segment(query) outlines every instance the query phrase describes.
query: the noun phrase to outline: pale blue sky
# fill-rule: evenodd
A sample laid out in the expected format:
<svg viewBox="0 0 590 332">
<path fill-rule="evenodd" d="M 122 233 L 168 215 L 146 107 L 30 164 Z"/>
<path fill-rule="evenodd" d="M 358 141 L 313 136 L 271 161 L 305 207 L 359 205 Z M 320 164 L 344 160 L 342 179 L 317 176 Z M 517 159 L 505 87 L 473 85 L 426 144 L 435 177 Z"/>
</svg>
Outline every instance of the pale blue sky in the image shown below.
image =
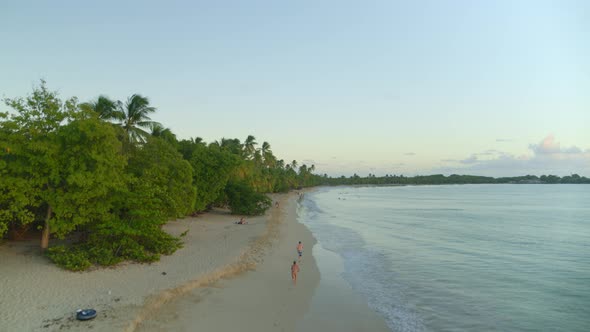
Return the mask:
<svg viewBox="0 0 590 332">
<path fill-rule="evenodd" d="M 87 4 L 83 1 L 0 1 L 0 97 L 24 96 L 41 77 L 64 97 L 78 96 L 83 102 L 103 94 L 121 100 L 134 93 L 145 94 L 160 111 L 154 117 L 182 138 L 201 136 L 208 142 L 224 137 L 244 138 L 249 134 L 270 142 L 277 157 L 315 163 L 318 171 L 334 175 L 358 173 L 394 174 L 459 173 L 506 175 L 577 172 L 590 177 L 590 1 L 218 1 L 99 1 Z"/>
</svg>

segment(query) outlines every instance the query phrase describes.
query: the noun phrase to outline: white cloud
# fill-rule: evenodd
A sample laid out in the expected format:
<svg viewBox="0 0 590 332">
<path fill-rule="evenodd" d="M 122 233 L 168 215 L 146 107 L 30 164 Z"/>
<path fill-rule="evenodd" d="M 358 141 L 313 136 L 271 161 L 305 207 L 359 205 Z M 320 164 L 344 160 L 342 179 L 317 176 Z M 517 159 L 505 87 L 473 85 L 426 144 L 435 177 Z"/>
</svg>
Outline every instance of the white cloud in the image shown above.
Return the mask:
<svg viewBox="0 0 590 332">
<path fill-rule="evenodd" d="M 379 175 L 390 174 L 416 175 L 423 174 L 468 174 L 494 176 L 513 176 L 531 174 L 539 175 L 544 174 L 567 175 L 575 173 L 585 176 L 590 176 L 590 148 L 585 150 L 575 146 L 563 148 L 553 136 L 549 135 L 538 143 L 525 145 L 530 150 L 525 154 L 514 154 L 499 150 L 491 149 L 473 153 L 462 159 L 440 159 L 440 167 L 430 168 L 416 168 L 416 164 L 409 162 L 404 163 L 397 159 L 385 159 L 377 161 L 336 159 L 329 157 L 324 160 L 312 159 L 303 160 L 308 166 L 315 164 L 317 174 L 327 173 L 332 176 L 338 176 L 342 175 L 349 176 L 355 173 L 362 176 L 372 173 Z M 403 160 L 411 160 L 411 157 Z"/>
<path fill-rule="evenodd" d="M 478 162 L 479 161 L 477 156 L 476 154 L 472 154 L 471 156 L 465 159 L 461 160 L 460 159 L 460 163 L 465 164 L 474 164 Z"/>
<path fill-rule="evenodd" d="M 573 146 L 566 149 L 562 150 L 563 153 L 567 153 L 576 154 L 583 152 L 582 151 L 581 149 L 575 146 Z"/>
<path fill-rule="evenodd" d="M 455 173 L 498 176 L 512 176 L 528 174 L 545 174 L 568 175 L 574 173 L 582 175 L 590 175 L 590 149 L 583 150 L 578 147 L 574 146 L 562 148 L 560 143 L 555 139 L 554 135 L 549 135 L 536 144 L 531 144 L 528 146 L 532 153 L 527 155 L 514 155 L 494 150 L 488 150 L 483 153 L 475 153 L 457 163 L 464 165 L 448 166 L 435 169 L 434 173 Z M 494 156 L 490 159 L 482 159 L 478 156 Z M 449 159 L 442 160 L 448 162 L 454 161 Z"/>
<path fill-rule="evenodd" d="M 555 140 L 554 135 L 550 134 L 538 144 L 532 144 L 528 147 L 537 155 L 551 155 L 556 156 L 564 154 L 582 154 L 584 153 L 581 149 L 576 146 L 573 146 L 565 148 L 561 148 L 561 144 Z M 587 153 L 590 150 L 586 150 Z"/>
<path fill-rule="evenodd" d="M 530 144 L 529 147 L 536 154 L 552 154 L 561 152 L 560 143 L 555 141 L 555 138 L 553 134 L 550 134 L 541 141 L 540 143 L 536 144 Z"/>
</svg>

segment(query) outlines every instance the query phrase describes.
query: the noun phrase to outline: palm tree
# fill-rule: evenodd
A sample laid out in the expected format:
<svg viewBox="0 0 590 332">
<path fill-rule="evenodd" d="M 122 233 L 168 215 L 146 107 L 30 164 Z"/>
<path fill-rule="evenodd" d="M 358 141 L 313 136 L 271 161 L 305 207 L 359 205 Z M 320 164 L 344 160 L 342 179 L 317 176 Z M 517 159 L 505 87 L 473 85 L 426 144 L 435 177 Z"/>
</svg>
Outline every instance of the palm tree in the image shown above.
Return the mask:
<svg viewBox="0 0 590 332">
<path fill-rule="evenodd" d="M 255 142 L 255 137 L 251 135 L 248 135 L 243 145 L 244 152 L 244 156 L 248 158 L 253 158 L 254 156 L 255 151 L 255 147 L 257 144 L 256 140 Z"/>
<path fill-rule="evenodd" d="M 103 95 L 100 95 L 97 100 L 80 104 L 80 109 L 90 111 L 96 112 L 101 119 L 108 120 L 114 119 L 121 120 L 120 115 L 117 111 L 119 101 L 114 101 Z"/>
<path fill-rule="evenodd" d="M 113 119 L 117 119 L 122 120 L 120 124 L 127 135 L 130 142 L 145 142 L 145 138 L 150 134 L 141 128 L 154 128 L 152 127 L 160 124 L 152 120 L 148 115 L 156 111 L 156 107 L 149 106 L 149 98 L 136 94 L 129 97 L 125 104 L 118 102 L 117 109 L 114 115 Z"/>
<path fill-rule="evenodd" d="M 261 165 L 262 163 L 263 158 L 261 153 L 260 149 L 259 149 L 255 150 L 255 151 L 252 159 L 256 165 Z"/>
<path fill-rule="evenodd" d="M 308 173 L 308 168 L 306 164 L 302 164 L 299 168 L 299 173 L 300 175 L 304 175 Z"/>
<path fill-rule="evenodd" d="M 170 128 L 166 128 L 161 125 L 160 123 L 155 122 L 150 126 L 151 132 L 151 136 L 158 137 L 170 143 L 175 144 L 177 141 L 176 135 L 172 132 Z"/>
<path fill-rule="evenodd" d="M 268 167 L 273 167 L 275 166 L 277 161 L 271 150 L 270 144 L 269 143 L 265 141 L 262 145 L 261 152 L 264 162 L 264 164 Z"/>
<path fill-rule="evenodd" d="M 96 101 L 84 103 L 80 105 L 81 110 L 95 111 L 101 119 L 107 120 L 111 120 L 121 126 L 128 138 L 129 142 L 145 142 L 145 140 L 150 134 L 142 128 L 154 130 L 164 130 L 162 125 L 150 119 L 149 114 L 156 111 L 155 107 L 149 106 L 149 99 L 138 94 L 133 94 L 124 104 L 120 101 L 114 101 L 103 95 L 99 96 Z"/>
<path fill-rule="evenodd" d="M 240 155 L 242 151 L 242 146 L 239 140 L 240 139 L 230 139 L 222 138 L 220 139 L 222 140 L 214 142 L 219 146 L 220 149 L 228 151 L 233 154 L 235 154 Z"/>
</svg>

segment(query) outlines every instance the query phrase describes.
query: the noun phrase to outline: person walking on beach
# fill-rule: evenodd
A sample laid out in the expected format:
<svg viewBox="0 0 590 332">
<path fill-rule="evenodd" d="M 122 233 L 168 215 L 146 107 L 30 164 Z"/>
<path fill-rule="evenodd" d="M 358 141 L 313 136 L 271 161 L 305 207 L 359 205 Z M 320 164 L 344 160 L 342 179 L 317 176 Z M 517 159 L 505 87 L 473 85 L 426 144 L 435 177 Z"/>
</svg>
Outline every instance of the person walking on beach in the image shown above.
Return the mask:
<svg viewBox="0 0 590 332">
<path fill-rule="evenodd" d="M 300 270 L 298 265 L 296 261 L 293 261 L 293 265 L 291 267 L 291 273 L 294 286 L 295 285 L 296 285 L 297 278 L 297 274 L 299 271 Z"/>
<path fill-rule="evenodd" d="M 299 258 L 299 260 L 301 260 L 303 249 L 303 245 L 301 241 L 300 240 L 297 246 L 297 250 Z"/>
</svg>

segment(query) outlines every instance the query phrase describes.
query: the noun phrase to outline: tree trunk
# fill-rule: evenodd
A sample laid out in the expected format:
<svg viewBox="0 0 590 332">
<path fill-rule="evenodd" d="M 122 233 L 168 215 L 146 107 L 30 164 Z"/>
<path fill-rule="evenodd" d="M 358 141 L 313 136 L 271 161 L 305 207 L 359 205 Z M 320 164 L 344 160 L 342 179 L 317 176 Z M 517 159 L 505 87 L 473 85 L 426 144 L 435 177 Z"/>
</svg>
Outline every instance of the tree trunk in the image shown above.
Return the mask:
<svg viewBox="0 0 590 332">
<path fill-rule="evenodd" d="M 45 221 L 44 227 L 42 231 L 41 242 L 41 250 L 44 251 L 48 248 L 50 231 L 49 226 L 49 221 L 51 217 L 52 213 L 52 211 L 51 206 L 48 206 L 47 215 Z"/>
</svg>

